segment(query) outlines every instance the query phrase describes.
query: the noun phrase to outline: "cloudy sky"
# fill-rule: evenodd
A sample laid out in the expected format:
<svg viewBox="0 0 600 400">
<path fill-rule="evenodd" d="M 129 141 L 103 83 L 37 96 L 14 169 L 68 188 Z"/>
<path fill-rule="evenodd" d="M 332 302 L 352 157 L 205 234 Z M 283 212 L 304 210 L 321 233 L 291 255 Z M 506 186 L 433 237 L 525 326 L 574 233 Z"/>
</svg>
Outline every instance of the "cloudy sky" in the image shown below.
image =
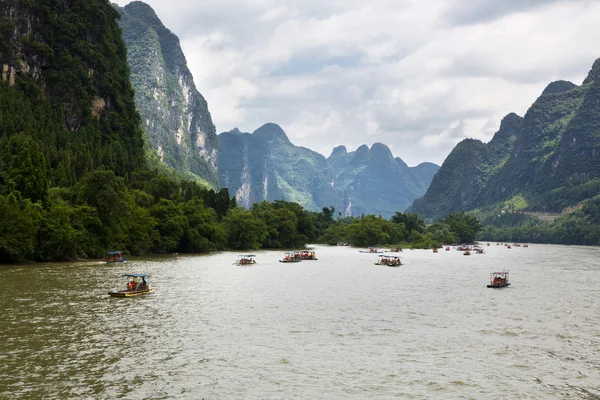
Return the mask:
<svg viewBox="0 0 600 400">
<path fill-rule="evenodd" d="M 550 81 L 562 79 L 581 84 L 595 59 L 600 57 L 600 1 L 585 0 L 257 0 L 145 0 L 155 11 L 164 24 L 179 37 L 197 87 L 207 100 L 218 133 L 236 128 L 250 132 L 269 121 L 282 126 L 294 144 L 305 146 L 328 156 L 333 147 L 342 144 L 352 151 L 362 144 L 385 143 L 410 166 L 428 160 L 440 164 L 458 141 L 468 137 L 488 141 L 498 128 L 501 118 L 509 112 L 524 113 Z M 130 0 L 115 0 L 122 7 Z"/>
</svg>

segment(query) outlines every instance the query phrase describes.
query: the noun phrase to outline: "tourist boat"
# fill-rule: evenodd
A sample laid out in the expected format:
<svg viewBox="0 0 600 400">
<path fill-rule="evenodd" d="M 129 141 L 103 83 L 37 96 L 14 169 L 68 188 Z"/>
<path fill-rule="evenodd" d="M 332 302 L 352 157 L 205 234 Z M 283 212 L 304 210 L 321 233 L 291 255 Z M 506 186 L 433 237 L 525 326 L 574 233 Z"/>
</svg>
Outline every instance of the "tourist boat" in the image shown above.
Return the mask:
<svg viewBox="0 0 600 400">
<path fill-rule="evenodd" d="M 383 254 L 381 255 L 379 255 L 379 259 L 375 263 L 375 265 L 387 265 L 390 258 L 390 256 Z"/>
<path fill-rule="evenodd" d="M 113 297 L 130 297 L 154 293 L 155 289 L 149 287 L 149 275 L 145 274 L 124 274 L 120 276 L 127 278 L 126 290 L 108 292 L 109 295 Z"/>
<path fill-rule="evenodd" d="M 399 247 L 395 247 L 397 248 L 393 248 L 388 251 L 390 252 L 402 252 L 402 249 Z"/>
<path fill-rule="evenodd" d="M 509 249 L 513 248 L 509 245 L 506 245 L 507 250 L 508 249 Z"/>
<path fill-rule="evenodd" d="M 299 256 L 300 259 L 303 260 L 318 260 L 314 251 L 308 252 L 310 251 L 300 251 L 302 252 L 298 252 Z"/>
<path fill-rule="evenodd" d="M 476 253 L 477 254 L 484 254 L 484 250 L 481 248 L 477 248 L 475 249 Z"/>
<path fill-rule="evenodd" d="M 450 247 L 446 247 L 445 250 L 446 251 L 450 251 Z"/>
<path fill-rule="evenodd" d="M 245 254 L 243 255 L 239 255 L 236 260 L 235 265 L 241 266 L 242 265 L 249 265 L 256 264 L 255 258 L 257 256 L 253 254 Z"/>
<path fill-rule="evenodd" d="M 467 250 L 462 254 L 467 256 L 472 254 L 471 253 L 469 250 L 468 250 Z"/>
<path fill-rule="evenodd" d="M 508 286 L 512 283 L 509 282 L 509 272 L 507 271 L 503 271 L 499 272 L 491 272 L 490 275 L 490 284 L 486 286 L 488 287 L 486 288 L 500 288 Z"/>
<path fill-rule="evenodd" d="M 110 251 L 106 253 L 104 260 L 107 264 L 119 263 L 123 262 L 127 262 L 127 261 L 123 256 L 122 251 Z"/>
<path fill-rule="evenodd" d="M 285 252 L 283 259 L 280 259 L 279 262 L 286 263 L 290 263 L 301 262 L 300 256 L 298 252 L 287 252 L 286 254 Z"/>
<path fill-rule="evenodd" d="M 400 258 L 401 257 L 395 256 L 393 256 L 389 258 L 387 264 L 388 267 L 397 267 L 401 265 L 402 265 Z"/>
<path fill-rule="evenodd" d="M 368 250 L 361 250 L 358 252 L 364 253 L 368 253 L 375 254 L 384 253 L 384 252 L 379 250 L 375 247 L 369 247 Z"/>
<path fill-rule="evenodd" d="M 524 244 L 523 247 L 528 248 L 529 247 L 528 244 Z"/>
<path fill-rule="evenodd" d="M 433 248 L 433 253 L 438 253 L 438 248 L 433 247 L 435 248 Z"/>
</svg>

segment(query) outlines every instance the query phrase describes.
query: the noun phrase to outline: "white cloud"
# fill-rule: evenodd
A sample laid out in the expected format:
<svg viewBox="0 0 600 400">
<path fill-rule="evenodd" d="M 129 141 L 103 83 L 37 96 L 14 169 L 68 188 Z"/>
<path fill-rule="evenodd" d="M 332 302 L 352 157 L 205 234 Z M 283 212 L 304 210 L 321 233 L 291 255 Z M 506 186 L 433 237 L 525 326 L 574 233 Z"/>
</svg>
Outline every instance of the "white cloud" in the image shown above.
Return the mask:
<svg viewBox="0 0 600 400">
<path fill-rule="evenodd" d="M 198 88 L 207 100 L 218 132 L 227 131 L 236 126 L 245 131 L 252 131 L 267 121 L 282 125 L 293 143 L 311 148 L 328 156 L 333 147 L 342 144 L 352 150 L 362 143 L 383 142 L 410 165 L 425 161 L 441 162 L 456 143 L 468 136 L 488 141 L 498 128 L 502 117 L 512 111 L 522 115 L 550 81 L 562 78 L 580 84 L 595 59 L 600 57 L 596 39 L 600 36 L 600 2 L 590 1 L 464 0 L 372 0 L 368 2 L 353 0 L 227 0 L 200 2 L 193 0 L 146 0 L 168 28 L 178 35 Z M 129 1 L 116 0 L 122 6 Z"/>
</svg>

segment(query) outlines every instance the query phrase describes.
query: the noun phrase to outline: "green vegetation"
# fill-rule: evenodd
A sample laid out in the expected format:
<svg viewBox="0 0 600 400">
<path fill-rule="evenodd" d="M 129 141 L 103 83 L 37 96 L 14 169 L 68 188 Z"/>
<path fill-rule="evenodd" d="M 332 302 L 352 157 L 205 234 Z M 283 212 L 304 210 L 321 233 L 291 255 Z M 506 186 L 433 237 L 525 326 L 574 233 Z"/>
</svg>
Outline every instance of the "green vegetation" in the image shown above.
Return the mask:
<svg viewBox="0 0 600 400">
<path fill-rule="evenodd" d="M 447 158 L 433 180 L 425 196 L 415 201 L 409 210 L 417 212 L 428 220 L 434 221 L 452 212 L 463 211 L 474 213 L 487 226 L 480 237 L 489 240 L 597 244 L 596 222 L 588 213 L 600 192 L 600 92 L 600 59 L 595 62 L 583 84 L 579 86 L 563 81 L 551 82 L 522 119 L 513 114 L 505 117 L 498 132 L 488 144 L 469 139 L 459 143 Z M 578 207 L 581 203 L 585 204 L 583 209 L 562 216 L 549 225 L 528 214 L 563 213 Z"/>
<path fill-rule="evenodd" d="M 479 213 L 485 226 L 478 236 L 479 240 L 489 240 L 507 242 L 521 242 L 567 244 L 600 245 L 600 196 L 596 196 L 588 200 L 584 201 L 582 207 L 572 212 L 563 215 L 551 222 L 544 222 L 537 217 L 520 212 L 508 213 L 504 212 L 488 213 L 486 217 L 484 213 Z"/>
<path fill-rule="evenodd" d="M 319 242 L 333 244 L 343 242 L 364 247 L 374 245 L 396 245 L 403 242 L 413 248 L 426 248 L 438 247 L 443 243 L 466 243 L 473 242 L 476 235 L 482 227 L 477 218 L 463 213 L 452 214 L 443 220 L 427 227 L 423 220 L 415 213 L 406 213 L 396 212 L 389 221 L 380 216 L 370 215 L 358 217 L 350 217 L 334 221 L 323 231 L 323 235 L 319 238 Z"/>
<path fill-rule="evenodd" d="M 240 132 L 236 129 L 219 135 L 219 152 L 218 159 L 220 184 L 228 187 L 231 193 L 237 193 L 241 203 L 247 207 L 256 202 L 282 199 L 298 203 L 307 209 L 315 211 L 325 206 L 333 206 L 348 216 L 372 213 L 389 217 L 397 210 L 404 210 L 414 198 L 423 194 L 438 168 L 436 164 L 424 163 L 410 169 L 400 158 L 394 159 L 388 147 L 376 142 L 370 150 L 365 144 L 349 154 L 343 146 L 335 149 L 328 159 L 306 148 L 293 145 L 279 126 L 271 123 L 264 125 L 251 134 Z"/>
</svg>

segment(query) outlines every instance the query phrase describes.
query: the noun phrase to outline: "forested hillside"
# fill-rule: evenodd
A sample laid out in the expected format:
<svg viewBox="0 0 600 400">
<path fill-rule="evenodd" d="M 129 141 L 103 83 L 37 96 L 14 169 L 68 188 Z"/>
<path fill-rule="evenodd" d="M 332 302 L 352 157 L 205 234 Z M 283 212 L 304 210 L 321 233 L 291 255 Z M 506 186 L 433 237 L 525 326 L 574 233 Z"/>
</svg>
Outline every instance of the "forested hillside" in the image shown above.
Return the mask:
<svg viewBox="0 0 600 400">
<path fill-rule="evenodd" d="M 119 13 L 105 0 L 50 0 L 31 2 L 13 0 L 0 2 L 0 63 L 3 69 L 0 84 L 0 262 L 64 260 L 103 256 L 107 250 L 119 249 L 132 254 L 155 252 L 197 252 L 228 248 L 250 248 L 262 245 L 261 239 L 267 236 L 265 223 L 248 211 L 236 209 L 226 188 L 217 193 L 189 181 L 180 181 L 149 167 L 145 159 L 142 125 L 135 106 L 121 31 L 116 22 Z M 294 209 L 296 224 L 305 211 Z M 299 230 L 295 224 L 289 228 L 292 234 Z"/>
<path fill-rule="evenodd" d="M 488 145 L 475 140 L 466 140 L 458 144 L 447 158 L 434 178 L 430 187 L 423 198 L 416 200 L 410 209 L 426 217 L 435 219 L 457 210 L 492 209 L 497 208 L 499 204 L 516 205 L 518 210 L 557 212 L 600 194 L 600 97 L 600 59 L 594 65 L 581 86 L 569 82 L 561 81 L 551 83 L 530 108 L 522 119 L 513 114 L 505 118 L 499 131 Z"/>
</svg>

